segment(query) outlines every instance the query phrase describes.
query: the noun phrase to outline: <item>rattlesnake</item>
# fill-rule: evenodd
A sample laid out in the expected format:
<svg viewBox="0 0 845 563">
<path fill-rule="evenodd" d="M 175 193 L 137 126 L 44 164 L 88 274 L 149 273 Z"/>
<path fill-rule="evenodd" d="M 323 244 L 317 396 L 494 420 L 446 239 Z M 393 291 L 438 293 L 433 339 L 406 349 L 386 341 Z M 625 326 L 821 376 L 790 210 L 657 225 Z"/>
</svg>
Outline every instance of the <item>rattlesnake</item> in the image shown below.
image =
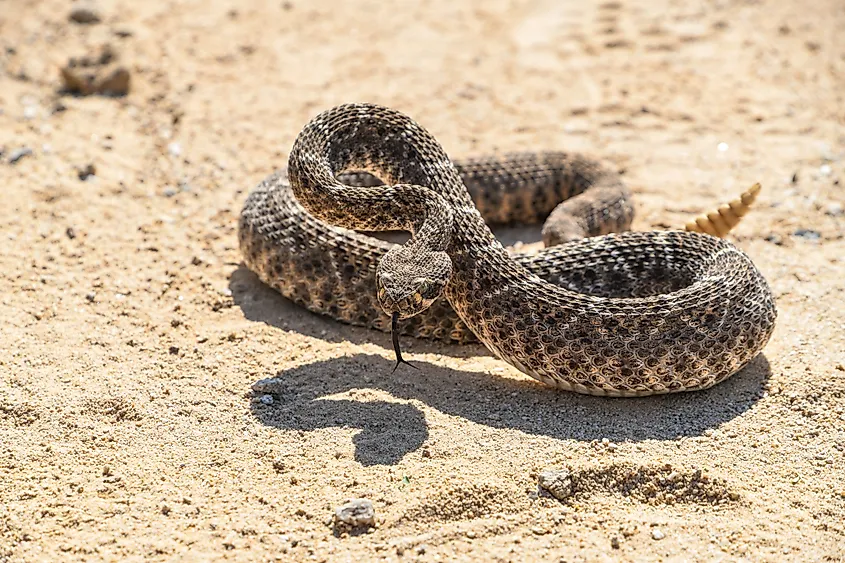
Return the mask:
<svg viewBox="0 0 845 563">
<path fill-rule="evenodd" d="M 603 233 L 628 228 L 632 214 L 628 193 L 615 174 L 582 158 L 559 153 L 517 157 L 502 161 L 469 161 L 460 171 L 477 196 L 485 177 L 503 178 L 495 188 L 502 200 L 521 197 L 520 221 L 571 196 L 554 214 L 565 214 L 562 230 L 543 229 L 546 242 L 578 238 L 534 255 L 510 256 L 489 230 L 454 165 L 434 138 L 405 114 L 369 104 L 352 104 L 326 111 L 308 123 L 296 140 L 288 162 L 289 188 L 281 171 L 269 177 L 247 198 L 239 225 L 240 243 L 247 265 L 286 296 L 312 310 L 349 322 L 386 330 L 397 318 L 403 318 L 402 333 L 461 341 L 480 340 L 501 359 L 540 381 L 565 389 L 597 395 L 636 396 L 708 388 L 744 367 L 767 344 L 777 316 L 770 288 L 748 257 L 729 242 L 701 233 L 678 231 Z M 349 230 L 411 230 L 412 239 L 403 246 L 395 246 Z M 552 194 L 535 206 L 521 189 Z M 379 187 L 355 171 L 371 172 L 389 185 Z M 507 211 L 510 203 L 494 220 L 514 219 Z M 364 186 L 340 184 L 338 178 Z"/>
</svg>

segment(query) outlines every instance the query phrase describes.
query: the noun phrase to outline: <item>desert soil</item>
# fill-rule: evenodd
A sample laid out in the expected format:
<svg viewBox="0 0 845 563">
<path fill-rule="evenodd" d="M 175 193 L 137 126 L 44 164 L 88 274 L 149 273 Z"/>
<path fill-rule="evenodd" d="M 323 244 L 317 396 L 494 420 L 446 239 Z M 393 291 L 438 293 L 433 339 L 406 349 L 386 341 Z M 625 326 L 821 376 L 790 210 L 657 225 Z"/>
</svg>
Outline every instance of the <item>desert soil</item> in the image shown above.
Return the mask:
<svg viewBox="0 0 845 563">
<path fill-rule="evenodd" d="M 0 561 L 278 560 L 287 561 L 832 561 L 845 559 L 845 196 L 845 5 L 839 0 L 565 2 L 556 0 L 382 2 L 310 0 L 105 2 L 93 7 L 100 22 L 70 22 L 68 1 L 4 1 L 0 13 L 0 242 Z M 778 301 L 778 327 L 763 354 L 733 378 L 707 391 L 654 398 L 609 400 L 553 391 L 496 360 L 479 346 L 461 347 L 404 339 L 405 353 L 423 369 L 393 369 L 389 336 L 308 314 L 263 285 L 241 263 L 235 226 L 248 190 L 282 165 L 302 124 L 321 110 L 350 101 L 371 101 L 403 110 L 433 132 L 453 158 L 510 150 L 578 149 L 618 165 L 637 196 L 636 230 L 675 226 L 760 181 L 764 190 L 754 210 L 731 236 L 767 276 Z M 127 96 L 63 94 L 59 69 L 72 57 L 95 54 L 108 43 L 132 79 Z M 331 523 L 336 507 L 357 496 L 373 501 L 377 526 L 349 535 Z M 562 500 L 538 494 L 538 474 L 565 470 L 572 488 Z"/>
</svg>

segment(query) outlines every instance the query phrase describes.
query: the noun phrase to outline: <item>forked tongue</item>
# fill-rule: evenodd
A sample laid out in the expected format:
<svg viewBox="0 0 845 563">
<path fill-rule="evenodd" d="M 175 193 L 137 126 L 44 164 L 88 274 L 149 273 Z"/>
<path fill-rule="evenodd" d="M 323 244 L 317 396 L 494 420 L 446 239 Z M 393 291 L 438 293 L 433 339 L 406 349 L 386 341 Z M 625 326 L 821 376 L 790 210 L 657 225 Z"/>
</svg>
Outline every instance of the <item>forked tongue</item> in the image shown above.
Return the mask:
<svg viewBox="0 0 845 563">
<path fill-rule="evenodd" d="M 394 312 L 392 316 L 391 330 L 393 346 L 396 357 L 396 364 L 393 370 L 394 373 L 401 363 L 415 369 L 419 369 L 418 367 L 406 361 L 402 358 L 399 340 L 398 322 L 399 318 L 399 312 Z"/>
</svg>

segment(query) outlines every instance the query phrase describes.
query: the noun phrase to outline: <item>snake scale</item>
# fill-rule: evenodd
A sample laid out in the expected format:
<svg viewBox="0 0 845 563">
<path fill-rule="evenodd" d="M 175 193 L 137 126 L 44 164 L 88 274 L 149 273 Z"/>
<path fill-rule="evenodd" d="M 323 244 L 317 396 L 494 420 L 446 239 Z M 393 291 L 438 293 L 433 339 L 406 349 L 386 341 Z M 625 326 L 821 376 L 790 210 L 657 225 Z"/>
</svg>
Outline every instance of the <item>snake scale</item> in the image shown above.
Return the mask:
<svg viewBox="0 0 845 563">
<path fill-rule="evenodd" d="M 321 113 L 304 126 L 291 151 L 286 172 L 273 173 L 248 196 L 240 218 L 239 239 L 245 262 L 260 278 L 294 302 L 347 323 L 388 330 L 400 319 L 403 334 L 463 342 L 479 340 L 497 357 L 538 380 L 558 388 L 595 395 L 640 396 L 708 388 L 740 370 L 764 348 L 775 326 L 776 310 L 770 288 L 750 259 L 731 243 L 707 234 L 681 231 L 629 232 L 633 212 L 629 193 L 615 173 L 583 157 L 561 153 L 525 154 L 453 164 L 434 137 L 409 117 L 391 109 L 368 104 L 346 104 Z M 532 222 L 552 212 L 542 236 L 547 245 L 561 243 L 533 255 L 510 255 L 485 223 Z M 413 234 L 405 245 L 394 245 L 355 231 L 407 230 Z"/>
</svg>

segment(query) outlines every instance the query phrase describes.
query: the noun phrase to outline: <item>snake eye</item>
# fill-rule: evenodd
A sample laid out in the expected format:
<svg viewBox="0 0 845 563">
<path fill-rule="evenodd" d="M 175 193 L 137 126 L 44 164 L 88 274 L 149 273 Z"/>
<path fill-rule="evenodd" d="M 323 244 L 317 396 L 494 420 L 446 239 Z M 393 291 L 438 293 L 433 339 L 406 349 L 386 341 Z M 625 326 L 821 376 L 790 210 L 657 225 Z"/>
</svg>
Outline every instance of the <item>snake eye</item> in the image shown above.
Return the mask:
<svg viewBox="0 0 845 563">
<path fill-rule="evenodd" d="M 439 294 L 439 290 L 437 285 L 432 280 L 425 278 L 419 278 L 414 280 L 417 288 L 417 292 L 421 295 L 423 299 L 435 299 Z"/>
</svg>

